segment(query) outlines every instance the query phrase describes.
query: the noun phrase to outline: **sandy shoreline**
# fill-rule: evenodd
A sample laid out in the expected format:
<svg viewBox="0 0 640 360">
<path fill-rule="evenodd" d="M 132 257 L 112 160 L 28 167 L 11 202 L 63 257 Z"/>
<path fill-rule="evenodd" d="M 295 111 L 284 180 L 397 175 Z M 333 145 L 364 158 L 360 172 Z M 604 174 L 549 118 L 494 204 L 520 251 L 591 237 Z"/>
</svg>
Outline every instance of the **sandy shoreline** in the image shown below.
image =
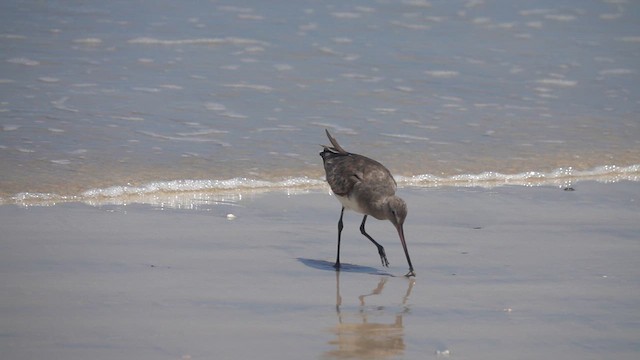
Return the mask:
<svg viewBox="0 0 640 360">
<path fill-rule="evenodd" d="M 141 205 L 93 207 L 81 204 L 65 204 L 49 207 L 0 206 L 0 294 L 0 349 L 10 359 L 133 359 L 348 358 L 382 358 L 529 359 L 552 358 L 577 359 L 635 359 L 640 353 L 640 265 L 640 182 L 608 184 L 582 182 L 575 185 L 575 191 L 563 191 L 555 187 L 531 187 L 400 189 L 410 208 L 405 231 L 417 276 L 414 282 L 403 277 L 407 267 L 397 236 L 389 222 L 368 221 L 368 232 L 385 246 L 391 267 L 382 269 L 374 247 L 358 233 L 360 216 L 346 214 L 342 260 L 353 265 L 338 275 L 328 267 L 334 258 L 339 203 L 324 191 L 290 196 L 279 191 L 246 197 L 233 202 L 204 204 L 196 210 L 175 210 Z M 228 212 L 237 217 L 228 221 Z"/>
</svg>

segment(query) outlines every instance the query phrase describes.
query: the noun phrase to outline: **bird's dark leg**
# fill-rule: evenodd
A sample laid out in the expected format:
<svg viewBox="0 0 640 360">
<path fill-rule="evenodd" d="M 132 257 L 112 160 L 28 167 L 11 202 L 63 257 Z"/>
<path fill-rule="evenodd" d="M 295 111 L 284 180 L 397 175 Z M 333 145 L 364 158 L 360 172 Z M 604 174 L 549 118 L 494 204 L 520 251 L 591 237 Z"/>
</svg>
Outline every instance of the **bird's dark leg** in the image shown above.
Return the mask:
<svg viewBox="0 0 640 360">
<path fill-rule="evenodd" d="M 344 207 L 342 207 L 340 218 L 338 224 L 338 235 L 337 252 L 336 263 L 335 261 L 334 268 L 338 270 L 339 270 L 341 265 L 340 262 L 340 252 L 341 234 L 343 227 L 343 219 Z"/>
<path fill-rule="evenodd" d="M 377 247 L 381 260 L 383 266 L 388 267 L 389 265 L 384 248 L 369 235 L 366 233 L 365 228 L 365 223 L 368 215 L 364 215 L 360 228 L 361 233 L 366 237 Z"/>
</svg>

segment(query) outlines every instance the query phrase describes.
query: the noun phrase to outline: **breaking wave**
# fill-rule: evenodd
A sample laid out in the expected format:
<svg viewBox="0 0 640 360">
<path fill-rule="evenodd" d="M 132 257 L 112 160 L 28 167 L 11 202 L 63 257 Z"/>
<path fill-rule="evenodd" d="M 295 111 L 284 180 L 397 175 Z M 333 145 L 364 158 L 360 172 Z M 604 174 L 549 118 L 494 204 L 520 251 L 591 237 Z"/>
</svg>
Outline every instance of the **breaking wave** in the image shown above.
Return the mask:
<svg viewBox="0 0 640 360">
<path fill-rule="evenodd" d="M 152 182 L 138 186 L 126 185 L 91 189 L 75 196 L 64 196 L 48 193 L 20 193 L 0 202 L 5 204 L 10 203 L 28 206 L 37 205 L 46 206 L 64 202 L 82 202 L 93 206 L 112 205 L 123 205 L 135 203 L 174 208 L 192 208 L 204 203 L 234 203 L 244 196 L 273 191 L 285 191 L 290 194 L 298 194 L 316 190 L 330 190 L 323 178 L 293 177 L 278 181 L 271 181 L 246 178 L 236 178 L 224 180 L 180 180 Z M 427 174 L 408 176 L 395 176 L 399 187 L 425 188 L 442 187 L 483 187 L 488 188 L 502 186 L 555 186 L 567 188 L 580 181 L 593 181 L 607 183 L 622 181 L 640 181 L 640 164 L 623 167 L 612 165 L 602 166 L 589 170 L 577 170 L 570 167 L 556 169 L 550 172 L 531 171 L 514 174 L 506 174 L 490 171 L 477 174 L 465 174 L 443 177 Z"/>
</svg>

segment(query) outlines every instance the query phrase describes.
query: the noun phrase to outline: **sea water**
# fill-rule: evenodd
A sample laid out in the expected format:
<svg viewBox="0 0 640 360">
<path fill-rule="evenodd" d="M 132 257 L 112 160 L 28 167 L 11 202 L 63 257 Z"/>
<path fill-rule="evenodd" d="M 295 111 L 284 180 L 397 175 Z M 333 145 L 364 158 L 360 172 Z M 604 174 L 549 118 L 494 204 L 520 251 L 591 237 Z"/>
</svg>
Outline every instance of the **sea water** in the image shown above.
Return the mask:
<svg viewBox="0 0 640 360">
<path fill-rule="evenodd" d="M 571 1 L 543 0 L 519 2 L 505 0 L 431 1 L 141 1 L 7 1 L 0 6 L 0 202 L 121 201 L 135 195 L 140 202 L 167 193 L 192 199 L 221 190 L 239 193 L 252 189 L 324 187 L 319 144 L 328 144 L 324 131 L 328 129 L 347 150 L 375 158 L 392 170 L 401 186 L 490 186 L 508 184 L 570 183 L 583 178 L 607 181 L 640 179 L 640 2 L 623 0 Z"/>
</svg>

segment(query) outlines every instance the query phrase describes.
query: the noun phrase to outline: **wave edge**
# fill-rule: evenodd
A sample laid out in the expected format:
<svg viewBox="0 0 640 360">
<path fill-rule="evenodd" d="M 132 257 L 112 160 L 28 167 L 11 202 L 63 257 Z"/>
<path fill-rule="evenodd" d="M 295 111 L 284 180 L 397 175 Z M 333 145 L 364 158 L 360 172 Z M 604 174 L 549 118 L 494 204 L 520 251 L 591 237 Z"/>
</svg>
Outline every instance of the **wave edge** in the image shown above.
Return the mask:
<svg viewBox="0 0 640 360">
<path fill-rule="evenodd" d="M 298 194 L 316 190 L 330 190 L 323 178 L 304 177 L 292 177 L 276 181 L 240 177 L 223 180 L 202 180 L 190 179 L 150 182 L 142 185 L 118 185 L 109 187 L 89 189 L 77 195 L 64 196 L 53 193 L 34 193 L 24 192 L 16 194 L 7 199 L 0 199 L 0 204 L 14 204 L 28 206 L 47 206 L 69 202 L 82 202 L 93 206 L 110 205 L 124 205 L 134 203 L 165 206 L 179 208 L 188 207 L 193 208 L 194 204 L 211 203 L 234 203 L 240 200 L 243 195 L 263 193 L 273 191 L 285 191 L 289 194 Z M 622 181 L 631 181 L 640 182 L 640 164 L 627 166 L 607 165 L 587 170 L 578 170 L 571 167 L 558 168 L 549 172 L 531 171 L 511 174 L 489 171 L 476 174 L 461 174 L 449 176 L 438 176 L 431 174 L 424 174 L 409 176 L 395 175 L 399 187 L 427 188 L 446 187 L 477 187 L 490 188 L 502 186 L 554 186 L 569 188 L 580 181 L 594 181 L 604 183 L 612 183 Z"/>
</svg>

